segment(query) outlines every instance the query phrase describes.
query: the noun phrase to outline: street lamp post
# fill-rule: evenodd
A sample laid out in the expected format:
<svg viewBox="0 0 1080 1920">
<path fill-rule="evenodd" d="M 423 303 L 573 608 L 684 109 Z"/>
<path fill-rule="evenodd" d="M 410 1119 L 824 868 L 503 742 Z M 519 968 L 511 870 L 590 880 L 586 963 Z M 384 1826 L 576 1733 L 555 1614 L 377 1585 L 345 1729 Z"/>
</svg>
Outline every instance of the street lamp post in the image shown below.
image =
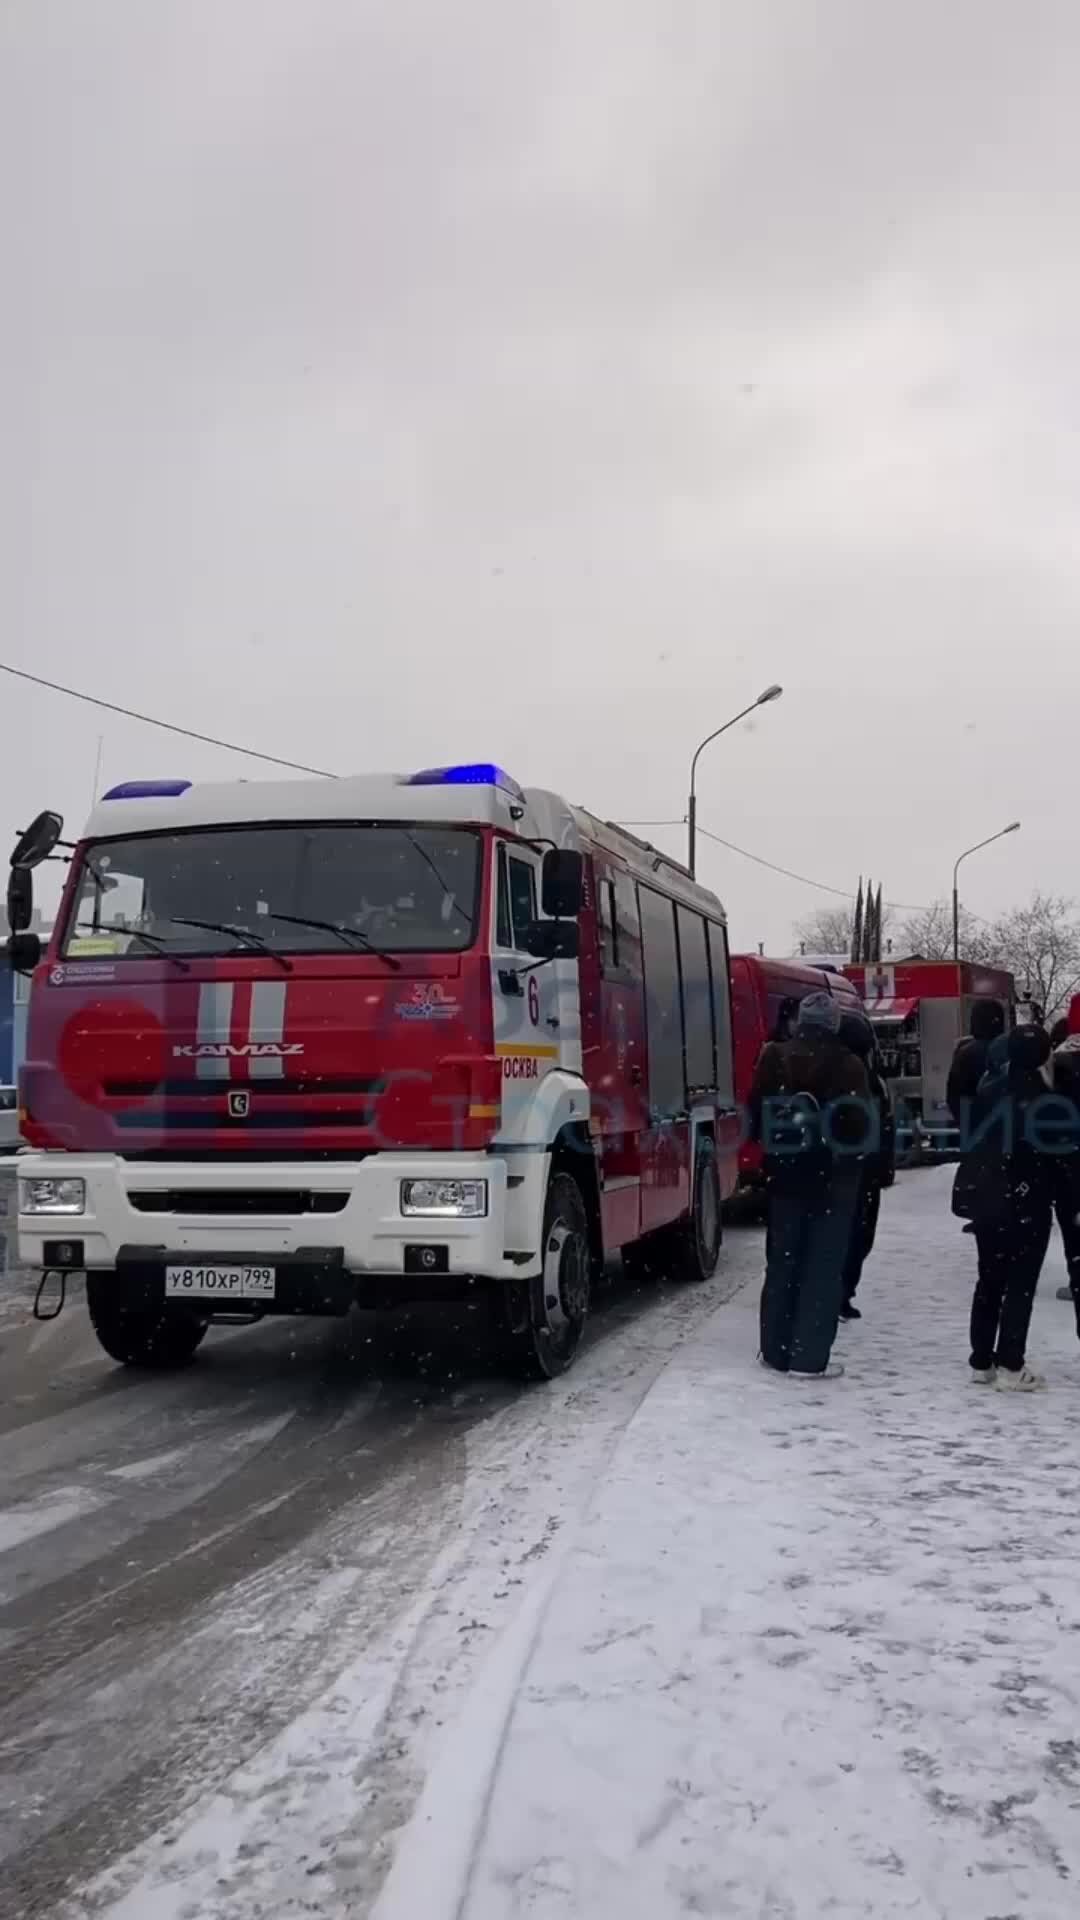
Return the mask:
<svg viewBox="0 0 1080 1920">
<path fill-rule="evenodd" d="M 1022 822 L 1017 820 L 967 850 L 959 856 L 954 867 L 952 897 L 953 939 L 953 960 L 959 962 L 960 928 L 960 914 L 958 884 L 959 866 L 972 854 L 979 851 L 1000 839 L 1019 830 Z"/>
<path fill-rule="evenodd" d="M 687 816 L 688 838 L 688 854 L 687 863 L 691 876 L 695 875 L 696 848 L 696 773 L 698 761 L 705 747 L 762 705 L 771 703 L 782 695 L 783 689 L 779 684 L 773 684 L 766 688 L 753 703 L 707 736 L 700 744 L 694 754 L 691 764 Z"/>
</svg>

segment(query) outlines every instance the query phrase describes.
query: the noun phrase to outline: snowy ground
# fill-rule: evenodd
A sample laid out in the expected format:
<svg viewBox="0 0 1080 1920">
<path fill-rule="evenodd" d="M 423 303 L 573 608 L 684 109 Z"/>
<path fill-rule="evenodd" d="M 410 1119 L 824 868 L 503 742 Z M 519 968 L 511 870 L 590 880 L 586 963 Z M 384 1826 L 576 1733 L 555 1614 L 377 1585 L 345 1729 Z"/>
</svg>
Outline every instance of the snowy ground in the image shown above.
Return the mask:
<svg viewBox="0 0 1080 1920">
<path fill-rule="evenodd" d="M 816 1387 L 776 1379 L 755 1367 L 759 1234 L 731 1234 L 722 1287 L 667 1295 L 610 1325 L 565 1383 L 464 1416 L 460 1474 L 440 1468 L 437 1501 L 407 1481 L 347 1502 L 266 1574 L 235 1580 L 191 1624 L 202 1667 L 211 1677 L 246 1648 L 248 1690 L 287 1685 L 264 1640 L 284 1635 L 290 1662 L 322 1637 L 329 1648 L 284 1725 L 260 1742 L 248 1717 L 240 1751 L 205 1686 L 205 1777 L 178 1771 L 174 1809 L 61 1910 L 122 1920 L 261 1920 L 373 1914 L 376 1920 L 662 1919 L 689 1914 L 760 1920 L 948 1915 L 948 1920 L 1060 1920 L 1076 1912 L 1080 1866 L 1080 1525 L 1076 1449 L 1080 1353 L 1070 1308 L 1056 1302 L 1058 1252 L 1043 1280 L 1031 1348 L 1051 1390 L 1025 1399 L 968 1385 L 965 1331 L 973 1253 L 948 1213 L 948 1174 L 906 1177 L 886 1200 L 878 1248 L 864 1282 L 865 1321 L 840 1335 L 848 1376 Z M 42 1792 L 60 1747 L 56 1704 L 24 1739 L 39 1742 Z M 65 1534 L 58 1507 L 46 1532 L 0 1561 Z M 92 1709 L 104 1733 L 118 1708 L 108 1689 Z M 84 1725 L 88 1769 L 109 1766 Z M 165 1455 L 140 1463 L 169 1482 Z M 120 1484 L 148 1495 L 136 1471 Z"/>
</svg>

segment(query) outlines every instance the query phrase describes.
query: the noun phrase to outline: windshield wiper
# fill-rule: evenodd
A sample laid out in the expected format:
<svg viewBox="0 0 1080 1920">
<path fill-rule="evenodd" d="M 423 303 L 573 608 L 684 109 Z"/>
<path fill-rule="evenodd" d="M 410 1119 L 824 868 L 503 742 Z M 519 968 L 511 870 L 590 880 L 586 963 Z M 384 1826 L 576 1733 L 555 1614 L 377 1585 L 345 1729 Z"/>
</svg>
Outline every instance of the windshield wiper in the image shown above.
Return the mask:
<svg viewBox="0 0 1080 1920">
<path fill-rule="evenodd" d="M 400 970 L 401 964 L 395 955 L 376 945 L 362 931 L 334 922 L 303 916 L 298 916 L 269 909 L 266 916 L 294 925 L 303 926 L 336 934 L 347 944 L 358 947 L 383 959 L 395 970 Z"/>
<path fill-rule="evenodd" d="M 130 927 L 118 922 L 83 923 L 76 923 L 74 931 L 93 933 L 112 933 L 143 942 L 152 952 L 162 955 L 183 971 L 190 971 L 189 963 L 179 955 L 169 949 L 167 942 L 138 928 Z M 78 959 L 77 955 L 67 957 Z"/>
<path fill-rule="evenodd" d="M 441 888 L 445 899 L 449 899 L 460 912 L 458 900 L 453 888 L 449 886 L 433 858 L 412 830 L 403 827 L 404 837 L 425 862 Z M 474 914 L 470 912 L 468 919 L 470 941 L 474 931 Z"/>
<path fill-rule="evenodd" d="M 293 972 L 292 962 L 283 954 L 275 949 L 263 937 L 244 928 L 226 923 L 209 922 L 199 919 L 174 916 L 164 916 L 173 924 L 219 933 L 233 938 L 254 950 L 265 954 L 272 959 L 286 972 Z"/>
</svg>

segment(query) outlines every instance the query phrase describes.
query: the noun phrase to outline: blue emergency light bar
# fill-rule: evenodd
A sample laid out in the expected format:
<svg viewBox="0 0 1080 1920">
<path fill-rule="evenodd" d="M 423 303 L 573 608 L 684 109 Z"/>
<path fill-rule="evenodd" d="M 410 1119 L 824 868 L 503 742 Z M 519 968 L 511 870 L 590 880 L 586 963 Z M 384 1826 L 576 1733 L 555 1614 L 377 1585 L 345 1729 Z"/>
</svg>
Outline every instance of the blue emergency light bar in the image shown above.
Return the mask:
<svg viewBox="0 0 1080 1920">
<path fill-rule="evenodd" d="M 156 797 L 176 797 L 190 789 L 193 783 L 189 780 L 136 780 L 117 785 L 104 794 L 103 800 L 138 799 Z"/>
<path fill-rule="evenodd" d="M 520 800 L 524 800 L 524 794 L 518 783 L 502 769 L 493 763 L 469 763 L 456 766 L 425 769 L 408 776 L 406 784 L 421 786 L 448 785 L 492 785 Z"/>
</svg>

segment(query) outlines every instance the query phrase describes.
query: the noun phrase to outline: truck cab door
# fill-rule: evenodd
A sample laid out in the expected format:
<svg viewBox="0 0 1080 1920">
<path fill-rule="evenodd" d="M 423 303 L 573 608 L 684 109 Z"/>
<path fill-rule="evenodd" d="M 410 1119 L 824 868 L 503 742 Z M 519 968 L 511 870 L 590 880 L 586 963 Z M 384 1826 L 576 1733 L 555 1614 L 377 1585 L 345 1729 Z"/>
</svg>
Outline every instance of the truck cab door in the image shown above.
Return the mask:
<svg viewBox="0 0 1080 1920">
<path fill-rule="evenodd" d="M 563 1029 L 559 971 L 565 963 L 548 961 L 538 965 L 527 949 L 528 926 L 537 917 L 540 882 L 540 856 L 529 847 L 501 840 L 496 844 L 492 942 L 492 984 L 495 1051 L 500 1064 L 501 1133 L 510 1137 L 519 1135 L 526 1122 L 528 1106 L 540 1080 L 560 1064 Z"/>
</svg>

